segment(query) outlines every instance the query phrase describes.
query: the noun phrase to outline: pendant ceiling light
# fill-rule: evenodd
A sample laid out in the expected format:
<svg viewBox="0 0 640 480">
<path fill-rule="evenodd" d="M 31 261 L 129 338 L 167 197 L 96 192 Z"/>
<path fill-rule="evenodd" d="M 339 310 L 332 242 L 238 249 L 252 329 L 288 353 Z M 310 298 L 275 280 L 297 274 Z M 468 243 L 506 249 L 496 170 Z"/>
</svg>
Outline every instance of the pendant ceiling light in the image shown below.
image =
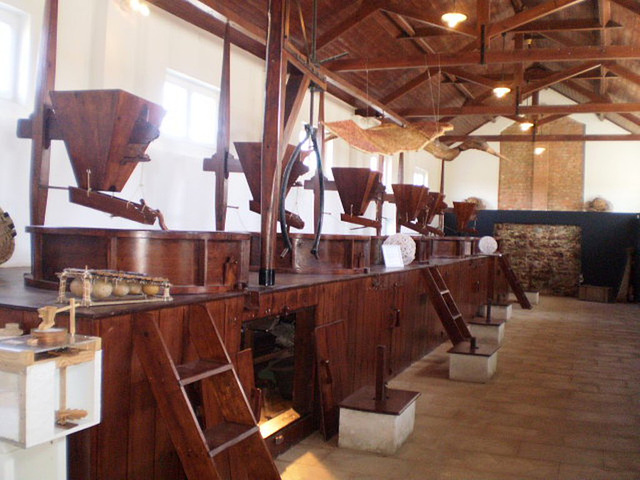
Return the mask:
<svg viewBox="0 0 640 480">
<path fill-rule="evenodd" d="M 529 120 L 524 120 L 518 123 L 521 131 L 527 131 L 533 127 L 534 125 L 534 123 Z"/>
<path fill-rule="evenodd" d="M 455 28 L 458 24 L 463 22 L 467 20 L 467 15 L 458 11 L 456 7 L 456 2 L 454 1 L 453 7 L 452 11 L 444 13 L 441 17 L 441 20 L 445 23 L 451 28 Z"/>
<path fill-rule="evenodd" d="M 493 94 L 498 98 L 502 98 L 511 92 L 511 87 L 507 86 L 504 80 L 504 63 L 501 66 L 501 80 L 499 84 L 493 88 Z M 502 33 L 502 38 L 503 42 L 502 46 L 502 50 L 504 53 L 505 45 L 506 33 Z"/>
</svg>

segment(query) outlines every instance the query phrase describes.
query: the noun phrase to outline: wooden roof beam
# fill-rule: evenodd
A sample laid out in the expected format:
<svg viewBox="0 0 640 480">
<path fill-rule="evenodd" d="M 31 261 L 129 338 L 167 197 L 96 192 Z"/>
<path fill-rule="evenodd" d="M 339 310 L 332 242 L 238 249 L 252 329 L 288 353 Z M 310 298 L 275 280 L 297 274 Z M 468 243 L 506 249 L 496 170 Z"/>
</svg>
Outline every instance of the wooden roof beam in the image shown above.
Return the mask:
<svg viewBox="0 0 640 480">
<path fill-rule="evenodd" d="M 567 134 L 552 134 L 546 135 L 535 135 L 535 141 L 556 142 L 579 141 L 581 142 L 590 141 L 640 141 L 640 134 L 587 134 L 583 135 Z M 453 143 L 473 139 L 490 142 L 532 142 L 533 138 L 533 134 L 515 134 L 513 135 L 446 135 L 439 138 L 439 141 L 446 143 Z"/>
<path fill-rule="evenodd" d="M 487 34 L 490 39 L 506 32 L 510 31 L 551 14 L 585 1 L 586 0 L 549 0 L 532 8 L 525 9 L 511 17 L 501 21 L 495 22 L 488 28 Z"/>
<path fill-rule="evenodd" d="M 415 31 L 409 22 L 403 16 L 390 12 L 384 12 L 384 16 L 398 29 L 408 35 L 413 35 Z M 413 43 L 420 52 L 434 54 L 437 53 L 426 40 L 422 38 L 413 38 Z M 454 83 L 455 88 L 460 92 L 463 97 L 468 100 L 473 98 L 473 96 L 469 90 L 462 85 L 455 85 Z M 452 77 L 444 73 L 443 77 L 446 79 L 450 79 Z M 427 73 L 429 70 L 428 65 L 427 67 Z"/>
<path fill-rule="evenodd" d="M 538 81 L 530 84 L 523 88 L 522 93 L 524 96 L 532 93 L 549 87 L 554 84 L 559 83 L 596 68 L 600 66 L 601 62 L 588 62 L 565 70 L 553 73 Z"/>
<path fill-rule="evenodd" d="M 440 16 L 432 12 L 431 9 L 419 8 L 415 8 L 406 4 L 406 2 L 394 0 L 396 1 L 386 2 L 382 7 L 383 10 L 416 20 L 436 28 L 453 33 L 464 35 L 476 39 L 475 27 L 462 24 L 457 25 L 454 29 L 443 23 Z"/>
<path fill-rule="evenodd" d="M 569 105 L 543 105 L 519 106 L 519 113 L 523 115 L 575 114 L 582 113 L 625 113 L 640 112 L 640 103 L 588 103 Z M 479 115 L 498 116 L 506 116 L 513 115 L 515 111 L 514 105 L 466 105 L 459 107 L 441 107 L 438 113 L 442 116 Z M 430 116 L 434 113 L 424 108 L 413 108 L 398 111 L 399 114 L 408 118 L 417 118 Z"/>
<path fill-rule="evenodd" d="M 462 78 L 471 83 L 472 83 L 490 88 L 494 88 L 499 82 L 499 80 L 494 80 L 483 75 L 481 75 L 470 72 L 458 67 L 446 67 L 443 71 L 458 78 Z"/>
<path fill-rule="evenodd" d="M 603 61 L 640 58 L 640 50 L 634 46 L 611 46 L 603 48 L 587 46 L 589 47 L 568 47 L 556 49 L 531 49 L 515 51 L 488 51 L 485 55 L 485 64 L 497 64 L 545 62 L 598 61 Z M 386 70 L 420 68 L 430 65 L 438 65 L 442 67 L 473 65 L 480 65 L 480 52 L 465 52 L 443 56 L 439 54 L 428 54 L 418 57 L 411 57 L 396 59 L 385 58 L 336 60 L 327 65 L 334 72 Z"/>
<path fill-rule="evenodd" d="M 630 70 L 627 68 L 615 62 L 607 62 L 605 65 L 608 69 L 615 74 L 640 86 L 640 74 Z"/>
<path fill-rule="evenodd" d="M 318 50 L 322 49 L 325 46 L 342 35 L 355 26 L 363 21 L 371 15 L 379 10 L 380 6 L 378 0 L 372 0 L 370 1 L 364 1 L 353 14 L 345 17 L 337 24 L 319 37 L 316 45 Z M 334 18 L 342 18 L 341 12 L 337 12 Z"/>
<path fill-rule="evenodd" d="M 386 104 L 390 103 L 406 94 L 416 88 L 423 84 L 431 79 L 431 74 L 429 70 L 426 70 L 415 77 L 406 83 L 402 86 L 381 99 L 381 104 Z"/>
<path fill-rule="evenodd" d="M 640 3 L 637 2 L 637 0 L 610 0 L 613 2 L 623 7 L 637 15 L 640 15 Z"/>
<path fill-rule="evenodd" d="M 587 19 L 566 19 L 562 20 L 549 20 L 532 22 L 513 30 L 513 32 L 524 33 L 554 32 L 563 31 L 606 31 L 623 28 L 621 24 L 612 21 L 602 22 Z"/>
</svg>

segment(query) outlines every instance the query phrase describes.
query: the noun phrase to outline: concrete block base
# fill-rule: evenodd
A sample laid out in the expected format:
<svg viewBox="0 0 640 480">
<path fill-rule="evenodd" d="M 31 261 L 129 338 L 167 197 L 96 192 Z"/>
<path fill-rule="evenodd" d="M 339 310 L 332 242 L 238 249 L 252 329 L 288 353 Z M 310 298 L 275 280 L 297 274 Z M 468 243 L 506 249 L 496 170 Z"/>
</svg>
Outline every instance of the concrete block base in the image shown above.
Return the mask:
<svg viewBox="0 0 640 480">
<path fill-rule="evenodd" d="M 468 325 L 472 334 L 480 344 L 486 343 L 499 346 L 503 344 L 505 328 L 503 322 L 497 323 L 485 323 L 481 321 L 476 322 L 472 321 Z"/>
<path fill-rule="evenodd" d="M 531 305 L 538 305 L 540 300 L 540 293 L 537 291 L 526 291 L 525 294 Z M 514 293 L 510 291 L 508 299 L 511 301 L 516 302 L 517 302 L 517 299 Z"/>
<path fill-rule="evenodd" d="M 340 404 L 339 435 L 339 447 L 367 451 L 384 455 L 393 455 L 413 431 L 415 418 L 415 406 L 419 393 L 400 390 L 387 390 L 387 400 L 381 404 L 375 401 L 375 391 L 371 388 L 365 388 L 353 394 Z"/>
<path fill-rule="evenodd" d="M 512 304 L 491 304 L 491 320 L 507 321 L 511 318 L 512 312 Z M 481 317 L 486 317 L 487 313 L 487 305 L 483 305 L 479 308 L 478 315 Z"/>
<path fill-rule="evenodd" d="M 462 342 L 449 350 L 449 379 L 477 383 L 486 383 L 492 378 L 497 369 L 498 347 L 487 345 L 479 345 L 477 349 L 473 350 L 469 348 L 469 342 Z"/>
</svg>

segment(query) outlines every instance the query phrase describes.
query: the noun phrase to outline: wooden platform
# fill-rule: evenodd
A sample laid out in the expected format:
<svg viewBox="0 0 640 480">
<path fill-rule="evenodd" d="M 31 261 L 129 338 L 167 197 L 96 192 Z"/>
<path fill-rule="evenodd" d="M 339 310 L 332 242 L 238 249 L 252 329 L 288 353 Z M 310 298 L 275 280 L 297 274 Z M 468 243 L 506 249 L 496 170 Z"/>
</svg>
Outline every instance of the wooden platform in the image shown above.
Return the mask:
<svg viewBox="0 0 640 480">
<path fill-rule="evenodd" d="M 98 426 L 70 437 L 69 448 L 72 453 L 68 478 L 87 480 L 153 479 L 164 480 L 183 478 L 184 474 L 170 439 L 161 422 L 149 385 L 133 352 L 133 325 L 142 312 L 151 312 L 156 318 L 176 363 L 191 362 L 193 349 L 188 336 L 189 320 L 186 312 L 190 304 L 204 304 L 214 320 L 232 359 L 242 348 L 242 329 L 244 322 L 286 314 L 311 315 L 311 329 L 306 330 L 300 341 L 313 342 L 313 329 L 342 320 L 345 324 L 345 363 L 330 357 L 334 378 L 342 378 L 344 385 L 334 400 L 337 404 L 352 393 L 375 382 L 375 345 L 385 345 L 389 354 L 388 376 L 393 377 L 446 340 L 446 335 L 425 293 L 421 272 L 428 264 L 416 264 L 390 271 L 380 266 L 371 267 L 370 272 L 346 275 L 304 274 L 277 274 L 275 287 L 259 287 L 256 273 L 250 273 L 246 290 L 190 295 L 175 294 L 172 302 L 80 308 L 77 313 L 77 334 L 101 336 L 103 347 L 103 399 L 102 422 Z M 37 308 L 54 303 L 58 292 L 24 286 L 23 277 L 27 270 L 0 268 L 0 326 L 15 321 L 27 332 L 39 323 Z M 489 257 L 466 257 L 457 259 L 439 259 L 435 262 L 450 286 L 464 316 L 472 316 L 488 296 L 490 272 L 494 264 Z M 309 433 L 322 420 L 311 413 L 265 439 L 272 452 L 282 452 Z M 318 389 L 310 379 L 307 383 L 308 397 L 316 396 Z M 65 314 L 56 320 L 63 327 L 67 322 Z"/>
</svg>

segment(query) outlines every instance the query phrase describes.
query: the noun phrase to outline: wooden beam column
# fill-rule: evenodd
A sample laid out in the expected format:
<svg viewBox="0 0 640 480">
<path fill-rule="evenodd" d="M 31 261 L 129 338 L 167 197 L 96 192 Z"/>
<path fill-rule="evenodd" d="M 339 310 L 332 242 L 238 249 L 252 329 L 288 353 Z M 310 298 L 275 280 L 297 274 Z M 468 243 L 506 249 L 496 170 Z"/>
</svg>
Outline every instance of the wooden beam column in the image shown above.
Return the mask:
<svg viewBox="0 0 640 480">
<path fill-rule="evenodd" d="M 288 0 L 269 0 L 269 18 L 266 61 L 267 65 L 265 108 L 261 162 L 261 248 L 259 278 L 259 285 L 268 286 L 275 284 L 275 258 L 278 193 L 280 189 L 281 171 L 281 142 L 283 135 L 284 92 L 286 62 L 284 55 L 284 45 L 288 16 Z"/>
<path fill-rule="evenodd" d="M 54 89 L 55 82 L 56 62 L 58 10 L 58 0 L 46 0 L 45 7 L 41 41 L 39 53 L 36 94 L 34 112 L 32 116 L 32 139 L 30 185 L 30 217 L 31 225 L 44 225 L 47 203 L 50 166 L 50 139 L 48 133 L 48 120 L 52 113 L 51 101 L 49 92 Z"/>
</svg>

